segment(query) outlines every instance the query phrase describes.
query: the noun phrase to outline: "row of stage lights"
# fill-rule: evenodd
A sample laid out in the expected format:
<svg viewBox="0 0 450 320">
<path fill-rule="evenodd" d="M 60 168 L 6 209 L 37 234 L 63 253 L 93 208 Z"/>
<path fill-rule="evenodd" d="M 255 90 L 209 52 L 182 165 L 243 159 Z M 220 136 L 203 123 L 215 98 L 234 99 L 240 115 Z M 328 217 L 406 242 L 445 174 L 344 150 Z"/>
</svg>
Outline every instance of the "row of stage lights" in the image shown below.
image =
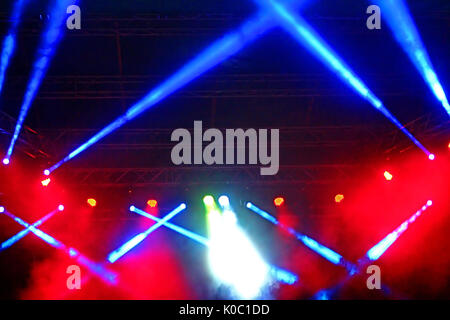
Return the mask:
<svg viewBox="0 0 450 320">
<path fill-rule="evenodd" d="M 273 199 L 273 202 L 276 207 L 280 207 L 284 205 L 285 203 L 285 198 L 281 196 L 278 196 Z M 156 208 L 158 204 L 158 201 L 154 199 L 150 199 L 145 203 L 151 208 Z M 386 181 L 391 181 L 393 178 L 393 176 L 388 170 L 384 171 L 383 175 Z M 341 203 L 344 199 L 344 195 L 339 193 L 335 195 L 334 199 L 336 203 Z M 86 202 L 92 207 L 96 207 L 97 205 L 97 200 L 93 198 L 88 198 Z M 41 181 L 42 186 L 46 187 L 50 184 L 51 180 L 49 177 Z M 220 202 L 220 197 L 219 200 Z M 226 200 L 221 200 L 224 201 Z"/>
<path fill-rule="evenodd" d="M 211 273 L 219 283 L 224 283 L 234 290 L 236 298 L 249 299 L 260 297 L 273 281 L 278 281 L 288 284 L 295 284 L 299 279 L 295 274 L 266 263 L 238 224 L 238 219 L 227 195 L 223 195 L 218 198 L 218 206 L 213 196 L 207 195 L 202 199 L 205 206 L 209 236 L 205 237 L 169 221 L 188 207 L 184 202 L 160 219 L 132 205 L 129 210 L 156 222 L 147 230 L 138 234 L 108 255 L 108 261 L 111 265 L 145 240 L 154 231 L 163 226 L 200 244 L 207 248 Z M 245 203 L 246 208 L 278 227 L 285 230 L 300 242 L 323 258 L 336 265 L 344 268 L 348 274 L 346 281 L 365 270 L 366 266 L 379 259 L 396 241 L 434 202 L 429 200 L 409 218 L 370 249 L 355 263 L 351 262 L 335 251 L 323 245 L 305 234 L 299 232 L 288 226 L 283 224 L 274 216 L 250 202 Z M 34 223 L 30 224 L 1 207 L 0 212 L 26 228 L 1 244 L 0 251 L 7 249 L 30 232 L 34 234 L 53 247 L 61 250 L 81 264 L 85 266 L 93 273 L 109 283 L 114 285 L 118 283 L 117 274 L 108 270 L 105 264 L 94 263 L 75 249 L 66 245 L 38 228 L 42 224 L 58 212 L 64 210 L 64 206 L 59 204 L 58 208 Z M 332 287 L 319 291 L 314 298 L 321 299 L 328 299 L 337 287 Z"/>
</svg>

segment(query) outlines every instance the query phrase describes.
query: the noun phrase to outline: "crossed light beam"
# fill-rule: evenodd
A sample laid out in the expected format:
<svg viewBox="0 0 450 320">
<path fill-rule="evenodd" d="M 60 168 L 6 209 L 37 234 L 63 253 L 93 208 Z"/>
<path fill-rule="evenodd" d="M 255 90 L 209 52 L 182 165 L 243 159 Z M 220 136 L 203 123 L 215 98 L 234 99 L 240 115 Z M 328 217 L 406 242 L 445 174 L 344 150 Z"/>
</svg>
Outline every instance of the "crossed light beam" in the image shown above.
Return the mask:
<svg viewBox="0 0 450 320">
<path fill-rule="evenodd" d="M 76 4 L 77 0 L 54 0 L 50 12 L 50 17 L 43 34 L 41 38 L 35 61 L 33 67 L 27 86 L 14 132 L 6 155 L 2 162 L 6 165 L 9 164 L 16 143 L 28 112 L 49 67 L 51 61 L 55 53 L 59 43 L 62 37 L 67 8 L 70 4 Z"/>
<path fill-rule="evenodd" d="M 45 222 L 55 215 L 55 214 L 64 210 L 63 206 L 59 206 L 58 208 L 52 211 L 42 218 L 34 223 L 29 227 L 28 227 L 2 243 L 1 242 L 0 248 L 0 252 L 8 248 L 18 241 L 24 237 L 31 231 L 31 227 L 36 228 L 38 227 Z M 3 214 L 5 208 L 1 207 L 4 209 L 0 210 Z"/>
<path fill-rule="evenodd" d="M 256 0 L 265 9 L 243 24 L 235 31 L 228 34 L 216 41 L 166 80 L 152 90 L 125 113 L 75 149 L 60 161 L 44 171 L 46 176 L 87 149 L 126 123 L 132 120 L 204 73 L 238 52 L 248 44 L 260 37 L 266 32 L 279 24 L 283 27 L 298 41 L 304 46 L 351 88 L 383 114 L 418 146 L 432 161 L 435 157 L 391 114 L 383 104 L 343 61 L 306 21 L 296 14 L 292 13 L 293 9 L 273 0 Z M 301 9 L 307 1 L 302 1 L 296 5 L 295 9 Z"/>
<path fill-rule="evenodd" d="M 182 203 L 163 218 L 148 229 L 144 232 L 138 234 L 117 249 L 112 252 L 108 256 L 108 260 L 111 264 L 115 262 L 124 255 L 143 241 L 147 236 L 160 227 L 165 223 L 177 215 L 177 214 L 186 209 L 186 204 Z M 133 211 L 134 206 L 130 206 L 130 211 Z"/>
<path fill-rule="evenodd" d="M 44 241 L 53 247 L 62 251 L 72 258 L 78 263 L 84 266 L 90 270 L 94 274 L 98 276 L 103 280 L 109 284 L 113 285 L 117 284 L 117 274 L 114 273 L 106 269 L 102 266 L 92 261 L 80 253 L 75 249 L 71 247 L 66 246 L 65 244 L 42 231 L 35 226 L 37 224 L 39 225 L 50 218 L 48 215 L 42 219 L 40 219 L 45 221 L 39 221 L 32 225 L 31 225 L 20 218 L 14 215 L 6 210 L 2 207 L 0 207 L 0 212 L 6 215 L 15 221 L 19 224 L 26 228 L 24 231 L 31 232 Z M 58 210 L 62 211 L 64 207 L 59 206 Z"/>
<path fill-rule="evenodd" d="M 386 20 L 393 33 L 396 40 L 402 47 L 405 52 L 433 93 L 440 102 L 447 113 L 450 117 L 450 106 L 445 93 L 434 69 L 426 49 L 411 15 L 404 0 L 376 0 L 372 2 L 377 4 L 380 8 L 383 16 Z"/>
<path fill-rule="evenodd" d="M 138 214 L 156 222 L 162 222 L 162 225 L 180 234 L 189 238 L 206 247 L 210 248 L 210 240 L 207 238 L 191 231 L 187 229 L 171 223 L 169 222 L 163 222 L 161 218 L 156 217 L 136 207 L 130 207 L 130 211 Z M 298 277 L 290 272 L 282 269 L 275 266 L 271 266 L 269 271 L 272 276 L 279 281 L 283 282 L 287 284 L 293 284 L 298 281 Z"/>
<path fill-rule="evenodd" d="M 11 59 L 15 50 L 17 33 L 19 24 L 25 7 L 29 0 L 17 0 L 13 6 L 11 17 L 11 24 L 7 34 L 3 41 L 2 50 L 0 58 L 0 95 L 3 88 L 6 72 L 8 68 Z"/>
<path fill-rule="evenodd" d="M 356 265 L 346 260 L 340 255 L 315 241 L 307 236 L 297 232 L 295 230 L 280 223 L 276 218 L 249 202 L 246 203 L 246 207 L 272 223 L 287 231 L 301 241 L 305 245 L 326 259 L 334 264 L 346 267 L 347 271 L 347 277 L 338 284 L 330 288 L 318 291 L 314 297 L 318 299 L 328 299 L 331 293 L 336 291 L 353 277 L 362 272 L 364 268 L 372 262 L 377 261 L 395 242 L 407 229 L 409 225 L 415 222 L 417 218 L 433 204 L 431 200 L 428 200 L 426 204 L 408 219 L 401 224 L 400 226 L 390 233 L 378 243 L 370 249 L 369 249 L 364 257 L 358 260 L 358 264 Z M 390 293 L 390 289 L 383 285 L 383 290 Z"/>
</svg>

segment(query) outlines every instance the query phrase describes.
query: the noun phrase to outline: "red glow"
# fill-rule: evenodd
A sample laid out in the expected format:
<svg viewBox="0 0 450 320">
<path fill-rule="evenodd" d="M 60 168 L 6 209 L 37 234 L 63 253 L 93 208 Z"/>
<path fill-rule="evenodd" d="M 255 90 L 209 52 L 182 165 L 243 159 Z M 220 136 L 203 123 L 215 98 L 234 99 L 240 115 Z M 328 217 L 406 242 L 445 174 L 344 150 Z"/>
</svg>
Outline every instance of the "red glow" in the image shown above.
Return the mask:
<svg viewBox="0 0 450 320">
<path fill-rule="evenodd" d="M 52 179 L 48 178 L 42 181 L 41 182 L 42 186 L 46 187 L 50 184 L 51 180 Z"/>
<path fill-rule="evenodd" d="M 155 208 L 157 205 L 157 200 L 152 199 L 147 201 L 148 206 L 152 207 L 150 208 Z"/>
<path fill-rule="evenodd" d="M 281 206 L 285 201 L 283 197 L 276 197 L 274 200 L 275 207 L 276 206 L 278 207 Z"/>
<path fill-rule="evenodd" d="M 335 202 L 338 203 L 342 202 L 344 199 L 344 195 L 342 194 L 337 194 L 335 197 Z"/>
<path fill-rule="evenodd" d="M 97 204 L 96 200 L 92 198 L 89 198 L 87 201 L 87 202 L 91 207 L 95 207 Z"/>
<path fill-rule="evenodd" d="M 384 174 L 384 176 L 387 181 L 391 181 L 393 179 L 393 175 L 387 171 L 385 171 Z"/>
</svg>

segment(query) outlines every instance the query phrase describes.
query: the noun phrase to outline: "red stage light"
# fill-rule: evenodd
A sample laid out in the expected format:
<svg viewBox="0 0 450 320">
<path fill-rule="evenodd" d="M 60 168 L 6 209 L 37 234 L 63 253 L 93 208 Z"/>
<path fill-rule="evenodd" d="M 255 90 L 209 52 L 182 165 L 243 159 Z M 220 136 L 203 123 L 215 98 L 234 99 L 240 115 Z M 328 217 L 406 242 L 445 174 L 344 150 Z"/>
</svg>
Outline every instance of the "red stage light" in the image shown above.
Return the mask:
<svg viewBox="0 0 450 320">
<path fill-rule="evenodd" d="M 97 204 L 96 200 L 92 198 L 89 198 L 87 201 L 87 202 L 91 207 L 95 207 Z"/>
<path fill-rule="evenodd" d="M 342 194 L 337 194 L 335 197 L 335 202 L 338 203 L 342 202 L 344 198 L 344 195 Z"/>
<path fill-rule="evenodd" d="M 46 187 L 50 184 L 51 180 L 52 179 L 48 178 L 42 181 L 41 182 L 42 186 Z"/>
<path fill-rule="evenodd" d="M 151 207 L 151 208 L 155 208 L 157 205 L 157 200 L 152 199 L 147 201 L 147 205 Z"/>
<path fill-rule="evenodd" d="M 387 171 L 385 171 L 384 174 L 384 176 L 387 181 L 391 181 L 393 179 L 393 175 Z"/>
<path fill-rule="evenodd" d="M 274 200 L 275 207 L 276 206 L 278 207 L 281 206 L 285 201 L 283 197 L 276 197 Z"/>
</svg>

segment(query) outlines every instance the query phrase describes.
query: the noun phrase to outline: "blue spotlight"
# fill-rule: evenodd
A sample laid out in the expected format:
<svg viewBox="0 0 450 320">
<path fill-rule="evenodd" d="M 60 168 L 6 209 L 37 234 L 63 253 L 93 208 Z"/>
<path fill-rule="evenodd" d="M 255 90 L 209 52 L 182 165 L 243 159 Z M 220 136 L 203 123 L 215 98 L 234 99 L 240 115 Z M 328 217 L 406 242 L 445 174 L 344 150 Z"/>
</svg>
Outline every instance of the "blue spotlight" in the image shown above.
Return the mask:
<svg viewBox="0 0 450 320">
<path fill-rule="evenodd" d="M 204 237 L 182 227 L 176 225 L 169 222 L 165 222 L 164 226 L 201 244 L 207 247 L 211 246 L 210 245 L 210 241 L 208 238 Z M 269 271 L 273 277 L 279 281 L 289 284 L 292 284 L 298 281 L 298 276 L 286 270 L 284 270 L 274 266 L 270 266 L 270 270 Z M 156 217 L 138 208 L 134 208 L 134 210 L 129 210 L 159 223 L 162 219 Z"/>
<path fill-rule="evenodd" d="M 183 203 L 177 207 L 158 222 L 153 225 L 146 231 L 137 235 L 128 241 L 120 247 L 108 255 L 108 262 L 113 263 L 128 252 L 135 247 L 144 240 L 147 236 L 167 222 L 169 220 L 182 211 L 186 208 L 186 204 Z M 135 209 L 130 211 L 137 210 Z"/>
<path fill-rule="evenodd" d="M 258 0 L 256 1 L 268 10 L 274 13 L 276 17 L 284 28 L 301 44 L 314 55 L 326 66 L 338 76 L 351 88 L 358 94 L 384 115 L 406 135 L 410 138 L 413 143 L 429 156 L 430 152 L 390 113 L 380 100 L 376 97 L 360 78 L 346 64 L 308 23 L 300 16 L 292 12 L 292 10 L 274 0 Z"/>
<path fill-rule="evenodd" d="M 3 160 L 3 164 L 5 165 L 9 165 L 10 161 L 8 158 L 4 158 Z"/>
<path fill-rule="evenodd" d="M 420 209 L 413 215 L 409 219 L 402 223 L 399 227 L 389 234 L 382 240 L 368 251 L 366 254 L 367 258 L 372 261 L 378 260 L 395 241 L 406 231 L 410 224 L 414 222 L 426 209 L 432 205 L 432 201 L 430 199 L 425 206 Z"/>
<path fill-rule="evenodd" d="M 317 242 L 317 241 L 305 235 L 295 231 L 295 230 L 282 224 L 274 217 L 268 213 L 257 207 L 253 204 L 247 201 L 246 207 L 260 216 L 285 230 L 302 242 L 306 246 L 334 264 L 339 265 L 346 267 L 349 271 L 354 268 L 353 264 L 347 261 L 339 254 Z"/>
<path fill-rule="evenodd" d="M 244 24 L 236 31 L 228 34 L 211 45 L 157 87 L 150 91 L 147 95 L 134 105 L 124 114 L 118 118 L 73 151 L 62 160 L 51 167 L 48 171 L 52 172 L 64 163 L 72 159 L 97 142 L 129 121 L 135 118 L 161 101 L 196 78 L 238 52 L 248 44 L 257 38 L 272 27 L 271 19 L 265 15 L 258 15 Z"/>
<path fill-rule="evenodd" d="M 230 202 L 228 196 L 224 195 L 223 195 L 219 197 L 218 200 L 219 203 L 222 208 L 229 208 L 230 204 Z"/>
<path fill-rule="evenodd" d="M 0 206 L 0 213 L 4 213 L 5 212 L 5 208 L 2 206 Z"/>
<path fill-rule="evenodd" d="M 63 206 L 62 204 L 58 206 L 58 210 L 60 211 L 64 211 L 65 208 L 64 205 Z"/>
<path fill-rule="evenodd" d="M 54 210 L 39 220 L 37 221 L 31 226 L 23 230 L 7 240 L 3 242 L 0 246 L 0 251 L 1 251 L 11 246 L 18 241 L 28 234 L 31 230 L 30 229 L 31 227 L 36 228 L 43 224 L 46 221 L 52 217 L 57 213 L 60 211 L 58 210 Z M 0 210 L 0 214 L 1 213 L 5 211 Z"/>
<path fill-rule="evenodd" d="M 117 275 L 114 273 L 91 261 L 86 257 L 77 252 L 75 249 L 67 247 L 66 245 L 37 228 L 29 224 L 20 218 L 16 216 L 9 212 L 5 211 L 4 213 L 18 223 L 28 229 L 34 234 L 52 246 L 63 251 L 68 255 L 73 258 L 75 258 L 75 261 L 89 269 L 92 273 L 98 276 L 103 280 L 110 284 L 117 284 Z"/>
<path fill-rule="evenodd" d="M 391 1 L 379 0 L 374 1 L 380 8 L 383 16 L 386 20 L 394 35 L 396 40 L 400 44 L 435 96 L 441 103 L 449 116 L 450 114 L 450 106 L 442 86 L 432 65 L 431 61 L 408 8 L 404 0 Z"/>
<path fill-rule="evenodd" d="M 54 0 L 50 12 L 51 20 L 50 18 L 42 36 L 37 55 L 24 97 L 14 133 L 9 146 L 6 157 L 9 161 L 13 152 L 15 144 L 19 136 L 22 127 L 29 109 L 45 76 L 46 72 L 53 57 L 56 51 L 57 46 L 61 38 L 65 26 L 66 10 L 69 5 L 76 3 L 74 0 Z"/>
<path fill-rule="evenodd" d="M 3 42 L 2 50 L 0 58 L 0 92 L 1 94 L 4 83 L 6 72 L 15 49 L 16 39 L 18 27 L 24 8 L 29 0 L 18 0 L 14 2 L 11 19 L 11 24 L 8 33 L 5 38 Z"/>
</svg>

